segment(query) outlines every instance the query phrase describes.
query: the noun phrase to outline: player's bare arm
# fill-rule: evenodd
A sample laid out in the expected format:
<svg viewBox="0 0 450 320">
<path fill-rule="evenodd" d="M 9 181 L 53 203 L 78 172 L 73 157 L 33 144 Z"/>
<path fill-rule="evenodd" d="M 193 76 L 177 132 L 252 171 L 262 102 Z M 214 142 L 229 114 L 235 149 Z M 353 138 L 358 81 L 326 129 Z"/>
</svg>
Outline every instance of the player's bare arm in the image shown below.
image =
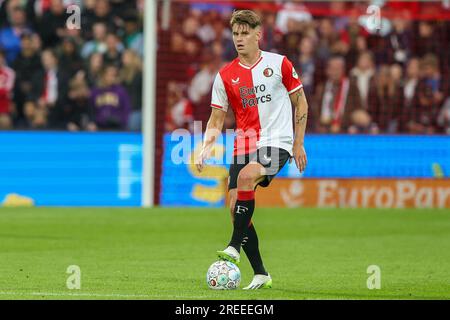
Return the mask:
<svg viewBox="0 0 450 320">
<path fill-rule="evenodd" d="M 211 155 L 212 148 L 217 138 L 221 133 L 223 126 L 226 114 L 226 112 L 218 109 L 212 108 L 212 112 L 208 121 L 202 148 L 201 152 L 199 156 L 196 160 L 196 166 L 198 171 L 201 172 L 204 167 L 204 163 Z"/>
<path fill-rule="evenodd" d="M 297 167 L 301 173 L 305 170 L 307 163 L 307 158 L 306 153 L 304 147 L 304 139 L 307 121 L 308 113 L 308 104 L 304 92 L 303 88 L 301 88 L 290 95 L 291 102 L 295 109 L 295 130 L 293 152 L 293 157 Z"/>
</svg>

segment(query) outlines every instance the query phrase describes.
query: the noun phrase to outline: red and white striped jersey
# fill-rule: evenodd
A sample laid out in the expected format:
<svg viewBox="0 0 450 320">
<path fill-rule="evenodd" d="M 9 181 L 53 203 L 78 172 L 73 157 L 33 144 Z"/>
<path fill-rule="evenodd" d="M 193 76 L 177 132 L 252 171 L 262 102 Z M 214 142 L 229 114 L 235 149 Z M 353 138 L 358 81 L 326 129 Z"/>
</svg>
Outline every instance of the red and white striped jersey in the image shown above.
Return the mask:
<svg viewBox="0 0 450 320">
<path fill-rule="evenodd" d="M 291 103 L 289 95 L 302 88 L 302 84 L 291 62 L 284 56 L 278 54 L 262 51 L 260 57 L 253 66 L 244 66 L 238 57 L 220 70 L 216 77 L 213 85 L 211 106 L 227 112 L 229 105 L 233 110 L 236 121 L 236 138 L 234 146 L 234 155 L 239 155 L 251 153 L 262 147 L 275 147 L 284 149 L 292 155 L 293 140 L 294 138 Z"/>
</svg>

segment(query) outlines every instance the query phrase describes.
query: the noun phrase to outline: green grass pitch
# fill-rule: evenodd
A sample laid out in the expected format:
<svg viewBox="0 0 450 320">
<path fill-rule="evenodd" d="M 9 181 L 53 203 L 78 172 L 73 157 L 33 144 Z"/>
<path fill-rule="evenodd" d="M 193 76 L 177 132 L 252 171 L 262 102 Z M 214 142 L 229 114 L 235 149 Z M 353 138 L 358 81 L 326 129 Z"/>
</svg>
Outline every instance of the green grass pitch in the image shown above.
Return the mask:
<svg viewBox="0 0 450 320">
<path fill-rule="evenodd" d="M 214 291 L 207 288 L 205 277 L 209 265 L 216 260 L 214 251 L 225 248 L 231 234 L 231 225 L 227 209 L 155 209 L 29 208 L 14 209 L 2 208 L 0 212 L 0 299 L 248 299 L 450 299 L 450 210 L 436 210 L 308 209 L 256 209 L 254 221 L 259 234 L 261 251 L 267 268 L 273 278 L 274 288 L 249 292 L 242 290 Z M 81 290 L 69 290 L 66 286 L 68 265 L 78 265 L 81 270 Z M 366 269 L 371 265 L 378 265 L 381 271 L 381 290 L 369 290 L 366 283 L 369 276 Z M 244 255 L 240 266 L 242 274 L 241 288 L 251 282 L 252 270 Z"/>
</svg>

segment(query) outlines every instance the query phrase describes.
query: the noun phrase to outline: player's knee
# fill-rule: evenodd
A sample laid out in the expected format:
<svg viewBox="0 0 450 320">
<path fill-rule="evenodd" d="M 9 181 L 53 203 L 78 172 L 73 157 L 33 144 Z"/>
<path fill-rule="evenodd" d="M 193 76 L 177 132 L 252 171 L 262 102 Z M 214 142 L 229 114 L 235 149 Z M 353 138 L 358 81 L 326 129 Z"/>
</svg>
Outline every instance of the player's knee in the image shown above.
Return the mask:
<svg viewBox="0 0 450 320">
<path fill-rule="evenodd" d="M 256 176 L 253 174 L 249 172 L 241 172 L 238 177 L 238 188 L 247 187 L 252 187 L 256 179 Z"/>
</svg>

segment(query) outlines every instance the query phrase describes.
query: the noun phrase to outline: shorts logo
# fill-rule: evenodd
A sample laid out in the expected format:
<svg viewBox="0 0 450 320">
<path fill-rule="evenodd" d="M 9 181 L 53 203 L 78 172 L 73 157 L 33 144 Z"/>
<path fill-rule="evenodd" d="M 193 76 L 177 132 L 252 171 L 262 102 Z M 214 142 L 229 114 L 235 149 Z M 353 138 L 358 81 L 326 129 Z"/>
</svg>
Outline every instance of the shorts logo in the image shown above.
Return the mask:
<svg viewBox="0 0 450 320">
<path fill-rule="evenodd" d="M 272 69 L 268 67 L 269 68 L 266 68 L 263 72 L 264 76 L 267 77 L 271 77 L 273 75 L 273 71 Z"/>
<path fill-rule="evenodd" d="M 243 206 L 237 205 L 236 208 L 236 213 L 239 214 L 244 214 L 249 210 L 248 208 Z"/>
<path fill-rule="evenodd" d="M 263 158 L 266 162 L 266 164 L 270 163 L 271 162 L 271 158 L 269 157 L 265 154 L 264 153 Z"/>
</svg>

